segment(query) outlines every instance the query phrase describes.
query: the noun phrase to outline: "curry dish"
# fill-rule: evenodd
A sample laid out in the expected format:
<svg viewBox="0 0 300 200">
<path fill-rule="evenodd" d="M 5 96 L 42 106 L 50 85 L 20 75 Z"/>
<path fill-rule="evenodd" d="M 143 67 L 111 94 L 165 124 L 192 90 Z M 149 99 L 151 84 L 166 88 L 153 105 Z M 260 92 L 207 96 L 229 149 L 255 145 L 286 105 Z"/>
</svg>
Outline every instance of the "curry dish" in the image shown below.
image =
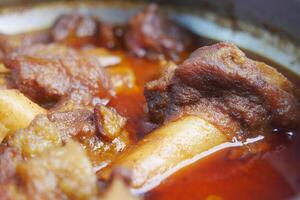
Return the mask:
<svg viewBox="0 0 300 200">
<path fill-rule="evenodd" d="M 209 200 L 232 199 L 289 199 L 295 197 L 300 190 L 300 137 L 297 130 L 300 118 L 299 99 L 296 85 L 300 82 L 295 76 L 281 73 L 271 62 L 244 52 L 230 42 L 212 42 L 195 35 L 174 22 L 160 11 L 156 5 L 150 5 L 129 19 L 127 24 L 107 23 L 96 17 L 75 12 L 61 15 L 49 29 L 14 35 L 0 35 L 0 199 L 164 199 L 200 199 Z"/>
</svg>

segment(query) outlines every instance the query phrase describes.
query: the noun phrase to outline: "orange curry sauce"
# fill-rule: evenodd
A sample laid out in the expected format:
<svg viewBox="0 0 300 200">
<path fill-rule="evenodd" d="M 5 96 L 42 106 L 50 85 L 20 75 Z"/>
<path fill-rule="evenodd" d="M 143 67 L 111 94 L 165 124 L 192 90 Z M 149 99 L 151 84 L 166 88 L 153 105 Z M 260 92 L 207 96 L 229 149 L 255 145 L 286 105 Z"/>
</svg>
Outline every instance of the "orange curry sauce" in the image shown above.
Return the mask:
<svg viewBox="0 0 300 200">
<path fill-rule="evenodd" d="M 173 174 L 152 190 L 143 195 L 148 200 L 174 200 L 203 199 L 207 200 L 236 199 L 260 199 L 264 200 L 269 199 L 289 199 L 294 198 L 300 191 L 300 136 L 297 131 L 285 133 L 275 131 L 266 139 L 257 143 L 272 143 L 272 147 L 265 151 L 248 155 L 243 153 L 244 147 L 229 147 L 212 154 L 193 163 Z M 122 64 L 124 63 L 132 68 L 135 74 L 137 85 L 136 89 L 123 92 L 117 95 L 110 101 L 109 105 L 114 107 L 124 116 L 128 117 L 128 129 L 136 140 L 151 131 L 155 126 L 147 122 L 146 103 L 143 94 L 143 90 L 144 84 L 151 80 L 157 79 L 161 74 L 161 68 L 158 61 L 154 61 L 126 56 Z M 297 85 L 300 81 L 295 75 L 287 73 L 282 68 L 278 68 L 281 72 Z M 276 67 L 277 65 L 267 60 L 249 53 L 248 56 L 264 62 Z"/>
</svg>

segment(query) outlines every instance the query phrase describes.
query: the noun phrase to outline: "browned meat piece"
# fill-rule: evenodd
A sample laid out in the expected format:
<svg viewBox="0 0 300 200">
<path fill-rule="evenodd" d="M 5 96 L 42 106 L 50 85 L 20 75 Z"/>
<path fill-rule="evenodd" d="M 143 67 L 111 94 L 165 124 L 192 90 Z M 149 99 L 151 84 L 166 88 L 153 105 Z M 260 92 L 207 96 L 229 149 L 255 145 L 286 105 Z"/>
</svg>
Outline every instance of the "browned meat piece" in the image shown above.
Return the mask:
<svg viewBox="0 0 300 200">
<path fill-rule="evenodd" d="M 58 42 L 66 44 L 75 47 L 81 47 L 86 45 L 97 44 L 99 27 L 100 22 L 97 18 L 89 15 L 84 15 L 77 13 L 72 13 L 70 14 L 62 15 L 54 24 L 51 29 L 51 36 L 54 42 Z"/>
<path fill-rule="evenodd" d="M 128 29 L 125 34 L 125 42 L 127 47 L 131 52 L 140 57 L 148 56 L 154 58 L 162 54 L 172 59 L 177 59 L 179 53 L 186 49 L 191 43 L 191 38 L 186 31 L 177 25 L 169 19 L 160 13 L 156 5 L 150 5 L 146 9 L 130 19 Z"/>
<path fill-rule="evenodd" d="M 95 135 L 95 129 L 94 116 L 93 112 L 88 110 L 89 109 L 81 108 L 72 108 L 74 109 L 59 112 L 59 111 L 50 112 L 48 115 L 48 119 L 53 123 L 54 123 L 56 128 L 57 128 L 61 138 L 65 142 L 70 138 L 71 138 L 79 134 L 84 135 Z"/>
<path fill-rule="evenodd" d="M 5 55 L 10 53 L 21 47 L 39 43 L 46 43 L 50 42 L 50 38 L 48 33 L 43 31 L 38 31 L 40 32 L 35 32 L 23 34 L 13 35 L 8 35 L 0 34 L 0 51 L 2 55 L 2 60 L 5 56 Z M 1 61 L 1 57 L 0 55 L 0 59 Z"/>
<path fill-rule="evenodd" d="M 73 47 L 87 47 L 91 45 L 104 47 L 109 48 L 118 48 L 122 46 L 123 28 L 109 23 L 100 22 L 99 18 L 89 15 L 85 15 L 77 13 L 69 13 L 71 14 L 62 15 L 54 24 L 51 29 L 51 37 L 54 42 L 63 43 L 69 45 Z"/>
<path fill-rule="evenodd" d="M 155 122 L 160 123 L 185 114 L 192 114 L 199 115 L 215 125 L 230 136 L 241 136 L 245 134 L 257 133 L 270 127 L 270 125 L 281 128 L 294 128 L 299 123 L 299 107 L 296 99 L 293 94 L 293 85 L 282 75 L 274 69 L 267 65 L 247 58 L 244 53 L 231 43 L 219 43 L 214 45 L 201 48 L 197 50 L 185 61 L 178 67 L 172 67 L 166 75 L 159 80 L 148 83 L 145 89 L 145 94 L 148 104 L 150 118 Z"/>
<path fill-rule="evenodd" d="M 124 46 L 123 44 L 124 28 L 124 27 L 102 22 L 99 29 L 99 45 L 106 48 L 113 49 L 120 48 Z"/>
<path fill-rule="evenodd" d="M 19 52 L 13 53 L 5 59 L 5 65 L 11 69 L 13 78 L 18 88 L 25 94 L 34 100 L 40 102 L 57 101 L 75 89 L 86 90 L 93 94 L 104 94 L 109 92 L 109 80 L 98 60 L 94 56 L 90 56 L 79 50 L 75 50 L 65 46 L 56 44 L 51 44 L 49 45 L 36 45 L 19 49 Z"/>
</svg>

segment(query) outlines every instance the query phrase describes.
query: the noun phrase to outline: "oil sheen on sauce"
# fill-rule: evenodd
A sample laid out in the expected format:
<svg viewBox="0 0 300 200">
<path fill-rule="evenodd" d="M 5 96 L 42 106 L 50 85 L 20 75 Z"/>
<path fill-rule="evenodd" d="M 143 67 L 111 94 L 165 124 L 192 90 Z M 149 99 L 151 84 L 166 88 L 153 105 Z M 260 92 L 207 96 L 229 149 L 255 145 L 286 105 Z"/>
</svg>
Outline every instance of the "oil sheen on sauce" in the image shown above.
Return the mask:
<svg viewBox="0 0 300 200">
<path fill-rule="evenodd" d="M 244 147 L 229 147 L 218 151 L 197 161 L 192 164 L 185 167 L 173 174 L 163 181 L 156 187 L 143 195 L 146 200 L 175 200 L 179 199 L 190 200 L 199 199 L 210 200 L 233 199 L 253 200 L 255 199 L 260 200 L 273 199 L 271 200 L 294 199 L 300 192 L 300 131 L 287 132 L 274 130 L 268 137 L 261 141 L 256 143 L 254 149 L 258 147 L 263 151 L 249 153 Z M 126 60 L 134 70 L 139 90 L 126 92 L 116 96 L 109 104 L 114 107 L 123 115 L 129 119 L 129 123 L 128 128 L 136 134 L 143 134 L 141 135 L 134 135 L 138 139 L 155 127 L 147 122 L 147 116 L 145 112 L 145 100 L 143 96 L 143 87 L 145 83 L 151 80 L 157 79 L 161 73 L 158 62 L 150 61 L 131 57 L 127 57 Z M 257 60 L 263 61 L 272 66 L 275 67 L 297 85 L 300 85 L 300 79 L 295 75 L 290 73 L 271 61 L 260 57 L 252 53 L 246 52 L 248 56 Z M 264 151 L 265 144 L 273 144 L 269 146 Z"/>
</svg>

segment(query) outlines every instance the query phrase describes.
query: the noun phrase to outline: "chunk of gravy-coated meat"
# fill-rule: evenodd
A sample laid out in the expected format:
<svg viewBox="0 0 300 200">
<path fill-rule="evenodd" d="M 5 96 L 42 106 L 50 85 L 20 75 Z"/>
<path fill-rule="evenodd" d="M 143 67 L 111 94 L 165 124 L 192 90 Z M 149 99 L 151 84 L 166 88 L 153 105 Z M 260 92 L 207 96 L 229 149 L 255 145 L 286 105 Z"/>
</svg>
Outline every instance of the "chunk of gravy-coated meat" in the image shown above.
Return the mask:
<svg viewBox="0 0 300 200">
<path fill-rule="evenodd" d="M 28 47 L 22 48 L 5 59 L 5 65 L 12 70 L 12 77 L 16 84 L 19 90 L 34 100 L 40 102 L 57 101 L 74 89 L 85 89 L 93 94 L 104 93 L 109 90 L 109 78 L 102 68 L 102 66 L 94 56 L 91 56 L 81 51 L 70 48 L 63 45 L 55 44 L 51 44 L 49 45 L 35 45 Z"/>
<path fill-rule="evenodd" d="M 21 47 L 27 46 L 40 43 L 49 43 L 51 40 L 49 35 L 48 32 L 42 31 L 36 31 L 38 32 L 24 33 L 26 34 L 8 35 L 0 34 L 0 53 L 2 56 L 0 55 L 0 60 L 4 59 L 5 56 L 10 53 Z"/>
<path fill-rule="evenodd" d="M 123 47 L 124 45 L 123 37 L 124 35 L 124 27 L 120 26 L 117 26 L 113 24 L 108 23 L 104 23 L 102 22 L 99 28 L 99 46 L 104 47 L 110 49 L 118 49 Z"/>
<path fill-rule="evenodd" d="M 150 5 L 146 9 L 130 19 L 129 23 L 128 28 L 125 34 L 125 41 L 126 45 L 130 52 L 140 57 L 151 57 L 155 58 L 162 54 L 163 54 L 167 57 L 175 60 L 178 59 L 178 54 L 187 48 L 191 44 L 190 37 L 186 31 L 173 22 L 168 18 L 160 13 L 156 5 Z"/>
<path fill-rule="evenodd" d="M 92 45 L 97 43 L 99 27 L 100 22 L 96 17 L 88 15 L 84 15 L 79 13 L 71 13 L 69 14 L 63 15 L 55 22 L 50 31 L 53 41 L 63 43 L 75 47 L 81 47 L 87 45 Z"/>
<path fill-rule="evenodd" d="M 148 104 L 149 111 L 152 121 L 159 123 L 173 119 L 185 114 L 192 114 L 199 115 L 205 119 L 216 125 L 231 138 L 237 134 L 240 136 L 250 134 L 255 132 L 259 133 L 273 126 L 281 128 L 296 128 L 299 118 L 299 105 L 293 93 L 293 85 L 281 74 L 271 67 L 263 63 L 252 60 L 246 57 L 244 53 L 231 43 L 219 43 L 214 45 L 203 47 L 197 50 L 185 61 L 177 67 L 173 67 L 160 79 L 147 84 L 145 90 L 145 94 Z"/>
</svg>

